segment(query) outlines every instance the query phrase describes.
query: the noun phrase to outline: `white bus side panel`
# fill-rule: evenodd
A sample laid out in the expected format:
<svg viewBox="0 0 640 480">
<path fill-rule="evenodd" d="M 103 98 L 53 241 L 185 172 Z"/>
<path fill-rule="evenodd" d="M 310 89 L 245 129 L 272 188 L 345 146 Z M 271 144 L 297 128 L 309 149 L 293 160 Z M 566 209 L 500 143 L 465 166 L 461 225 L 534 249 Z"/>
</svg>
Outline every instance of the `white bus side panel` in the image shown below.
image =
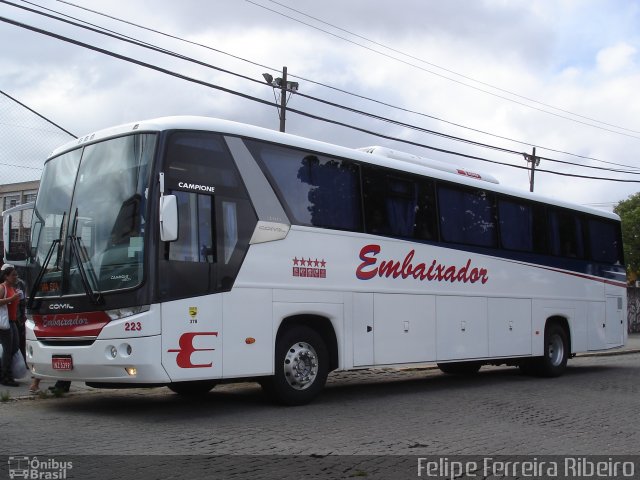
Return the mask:
<svg viewBox="0 0 640 480">
<path fill-rule="evenodd" d="M 489 347 L 489 357 L 505 357 L 531 354 L 531 347 L 532 303 L 530 299 L 504 298 L 488 298 Z"/>
<path fill-rule="evenodd" d="M 385 294 L 374 294 L 374 325 L 372 331 L 360 330 L 361 335 L 373 335 L 374 363 L 380 365 L 402 363 L 414 363 L 431 361 L 436 356 L 436 316 L 435 297 L 427 295 Z"/>
<path fill-rule="evenodd" d="M 465 358 L 485 358 L 489 356 L 488 322 L 487 315 L 487 299 L 482 297 L 441 296 L 437 297 L 437 360 L 449 360 Z"/>
<path fill-rule="evenodd" d="M 163 303 L 161 308 L 162 324 L 162 364 L 172 381 L 183 381 L 222 378 L 223 368 L 222 355 L 223 321 L 222 295 L 207 295 L 171 301 Z"/>
<path fill-rule="evenodd" d="M 588 341 L 587 350 L 598 350 L 607 348 L 606 333 L 605 324 L 606 306 L 604 302 L 590 302 L 588 308 Z"/>
<path fill-rule="evenodd" d="M 623 311 L 624 302 L 621 296 L 611 296 L 607 295 L 606 300 L 606 319 L 605 323 L 606 337 L 607 344 L 615 346 L 621 344 L 624 340 L 624 338 L 626 327 L 625 317 L 626 309 Z"/>
<path fill-rule="evenodd" d="M 343 302 L 349 332 L 337 330 L 339 349 L 350 351 L 349 359 L 340 356 L 340 368 L 363 366 L 480 358 L 506 358 L 514 356 L 541 355 L 543 351 L 545 321 L 552 316 L 566 318 L 570 326 L 572 352 L 612 347 L 598 343 L 599 334 L 591 332 L 605 317 L 604 282 L 600 279 L 544 266 L 529 265 L 522 262 L 436 246 L 346 232 L 339 232 L 293 226 L 286 239 L 251 246 L 236 281 L 236 288 L 274 288 L 274 301 L 288 304 L 287 308 L 274 308 L 274 333 L 285 316 L 308 313 L 302 303 L 315 303 L 314 314 L 335 318 L 334 302 Z M 432 264 L 443 266 L 441 272 L 450 267 L 455 268 L 456 278 L 422 279 L 411 273 L 420 267 L 424 273 Z M 413 265 L 410 270 L 380 273 L 383 261 Z M 482 270 L 486 271 L 486 281 L 482 281 Z M 375 272 L 365 277 L 357 273 Z M 622 288 L 614 287 L 613 292 L 622 292 Z M 375 254 L 367 247 L 373 246 L 377 249 Z M 470 276 L 471 269 L 476 269 L 475 277 Z M 349 345 L 342 344 L 347 337 Z"/>
<path fill-rule="evenodd" d="M 365 366 L 374 364 L 374 337 L 373 333 L 374 323 L 374 294 L 370 293 L 354 293 L 353 298 L 352 341 L 353 349 L 353 366 Z"/>
<path fill-rule="evenodd" d="M 273 317 L 273 294 L 271 289 L 246 289 L 238 288 L 222 295 L 223 299 L 224 334 L 222 338 L 223 350 L 223 378 L 229 378 L 240 377 L 247 374 L 258 375 L 269 375 L 273 373 L 273 346 L 274 342 Z"/>
</svg>

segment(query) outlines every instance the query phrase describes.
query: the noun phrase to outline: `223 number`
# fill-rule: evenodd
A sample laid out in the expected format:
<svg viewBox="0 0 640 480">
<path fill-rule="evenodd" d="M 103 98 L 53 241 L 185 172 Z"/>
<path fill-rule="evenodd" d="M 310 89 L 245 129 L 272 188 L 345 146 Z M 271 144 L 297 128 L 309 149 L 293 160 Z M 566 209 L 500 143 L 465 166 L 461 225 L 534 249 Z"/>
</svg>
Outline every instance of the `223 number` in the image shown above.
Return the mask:
<svg viewBox="0 0 640 480">
<path fill-rule="evenodd" d="M 140 322 L 126 322 L 125 325 L 125 331 L 140 331 L 142 330 L 142 326 Z"/>
</svg>

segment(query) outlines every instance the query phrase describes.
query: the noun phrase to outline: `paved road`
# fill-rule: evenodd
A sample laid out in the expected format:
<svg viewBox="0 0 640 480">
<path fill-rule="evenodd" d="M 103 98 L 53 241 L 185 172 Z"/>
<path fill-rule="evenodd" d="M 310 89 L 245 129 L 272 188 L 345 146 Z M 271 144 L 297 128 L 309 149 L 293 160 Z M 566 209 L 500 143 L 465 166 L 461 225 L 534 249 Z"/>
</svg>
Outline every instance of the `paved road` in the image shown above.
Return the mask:
<svg viewBox="0 0 640 480">
<path fill-rule="evenodd" d="M 566 374 L 559 379 L 540 379 L 523 376 L 514 368 L 485 368 L 474 378 L 449 377 L 436 370 L 390 370 L 340 373 L 331 376 L 327 389 L 317 401 L 308 406 L 292 408 L 274 406 L 268 403 L 256 384 L 222 385 L 202 399 L 192 400 L 181 398 L 165 389 L 120 391 L 100 391 L 70 397 L 11 401 L 0 405 L 0 454 L 13 455 L 123 455 L 305 455 L 314 458 L 329 455 L 538 455 L 637 454 L 640 448 L 640 353 L 615 356 L 587 357 L 573 359 Z"/>
</svg>

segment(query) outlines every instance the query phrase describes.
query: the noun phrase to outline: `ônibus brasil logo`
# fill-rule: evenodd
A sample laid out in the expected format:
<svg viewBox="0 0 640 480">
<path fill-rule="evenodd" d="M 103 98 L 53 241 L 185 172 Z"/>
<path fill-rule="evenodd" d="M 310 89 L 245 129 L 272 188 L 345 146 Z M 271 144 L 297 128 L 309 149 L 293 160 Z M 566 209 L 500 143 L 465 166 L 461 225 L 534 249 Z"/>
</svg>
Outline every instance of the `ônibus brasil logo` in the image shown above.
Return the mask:
<svg viewBox="0 0 640 480">
<path fill-rule="evenodd" d="M 8 459 L 9 478 L 13 480 L 19 478 L 29 479 L 56 480 L 63 480 L 68 478 L 68 470 L 73 469 L 73 462 L 69 461 L 61 461 L 54 458 L 48 458 L 44 459 L 36 457 L 20 456 L 10 456 Z"/>
</svg>

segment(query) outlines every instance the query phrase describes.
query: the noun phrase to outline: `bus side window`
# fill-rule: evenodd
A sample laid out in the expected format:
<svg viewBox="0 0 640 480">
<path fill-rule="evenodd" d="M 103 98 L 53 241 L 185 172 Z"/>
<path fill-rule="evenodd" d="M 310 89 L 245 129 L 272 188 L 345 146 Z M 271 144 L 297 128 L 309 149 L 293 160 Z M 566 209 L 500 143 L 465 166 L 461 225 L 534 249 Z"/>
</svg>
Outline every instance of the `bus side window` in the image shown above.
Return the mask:
<svg viewBox="0 0 640 480">
<path fill-rule="evenodd" d="M 495 247 L 497 244 L 495 206 L 494 194 L 483 190 L 463 188 L 456 186 L 440 185 L 438 189 L 438 198 L 440 218 L 440 229 L 442 240 L 447 242 L 486 247 Z"/>
<path fill-rule="evenodd" d="M 423 240 L 437 240 L 437 235 L 435 202 L 433 182 L 428 180 L 391 170 L 372 167 L 363 167 L 364 209 L 366 233 L 405 238 L 413 238 Z"/>
<path fill-rule="evenodd" d="M 561 256 L 567 258 L 584 258 L 584 247 L 582 223 L 581 218 L 573 213 L 556 210 L 551 210 L 549 214 L 549 226 L 551 253 L 557 256 Z"/>
<path fill-rule="evenodd" d="M 602 219 L 590 219 L 588 223 L 590 254 L 591 259 L 598 262 L 621 265 L 624 263 L 622 257 L 621 239 L 619 227 L 615 222 L 600 220 Z"/>
</svg>

